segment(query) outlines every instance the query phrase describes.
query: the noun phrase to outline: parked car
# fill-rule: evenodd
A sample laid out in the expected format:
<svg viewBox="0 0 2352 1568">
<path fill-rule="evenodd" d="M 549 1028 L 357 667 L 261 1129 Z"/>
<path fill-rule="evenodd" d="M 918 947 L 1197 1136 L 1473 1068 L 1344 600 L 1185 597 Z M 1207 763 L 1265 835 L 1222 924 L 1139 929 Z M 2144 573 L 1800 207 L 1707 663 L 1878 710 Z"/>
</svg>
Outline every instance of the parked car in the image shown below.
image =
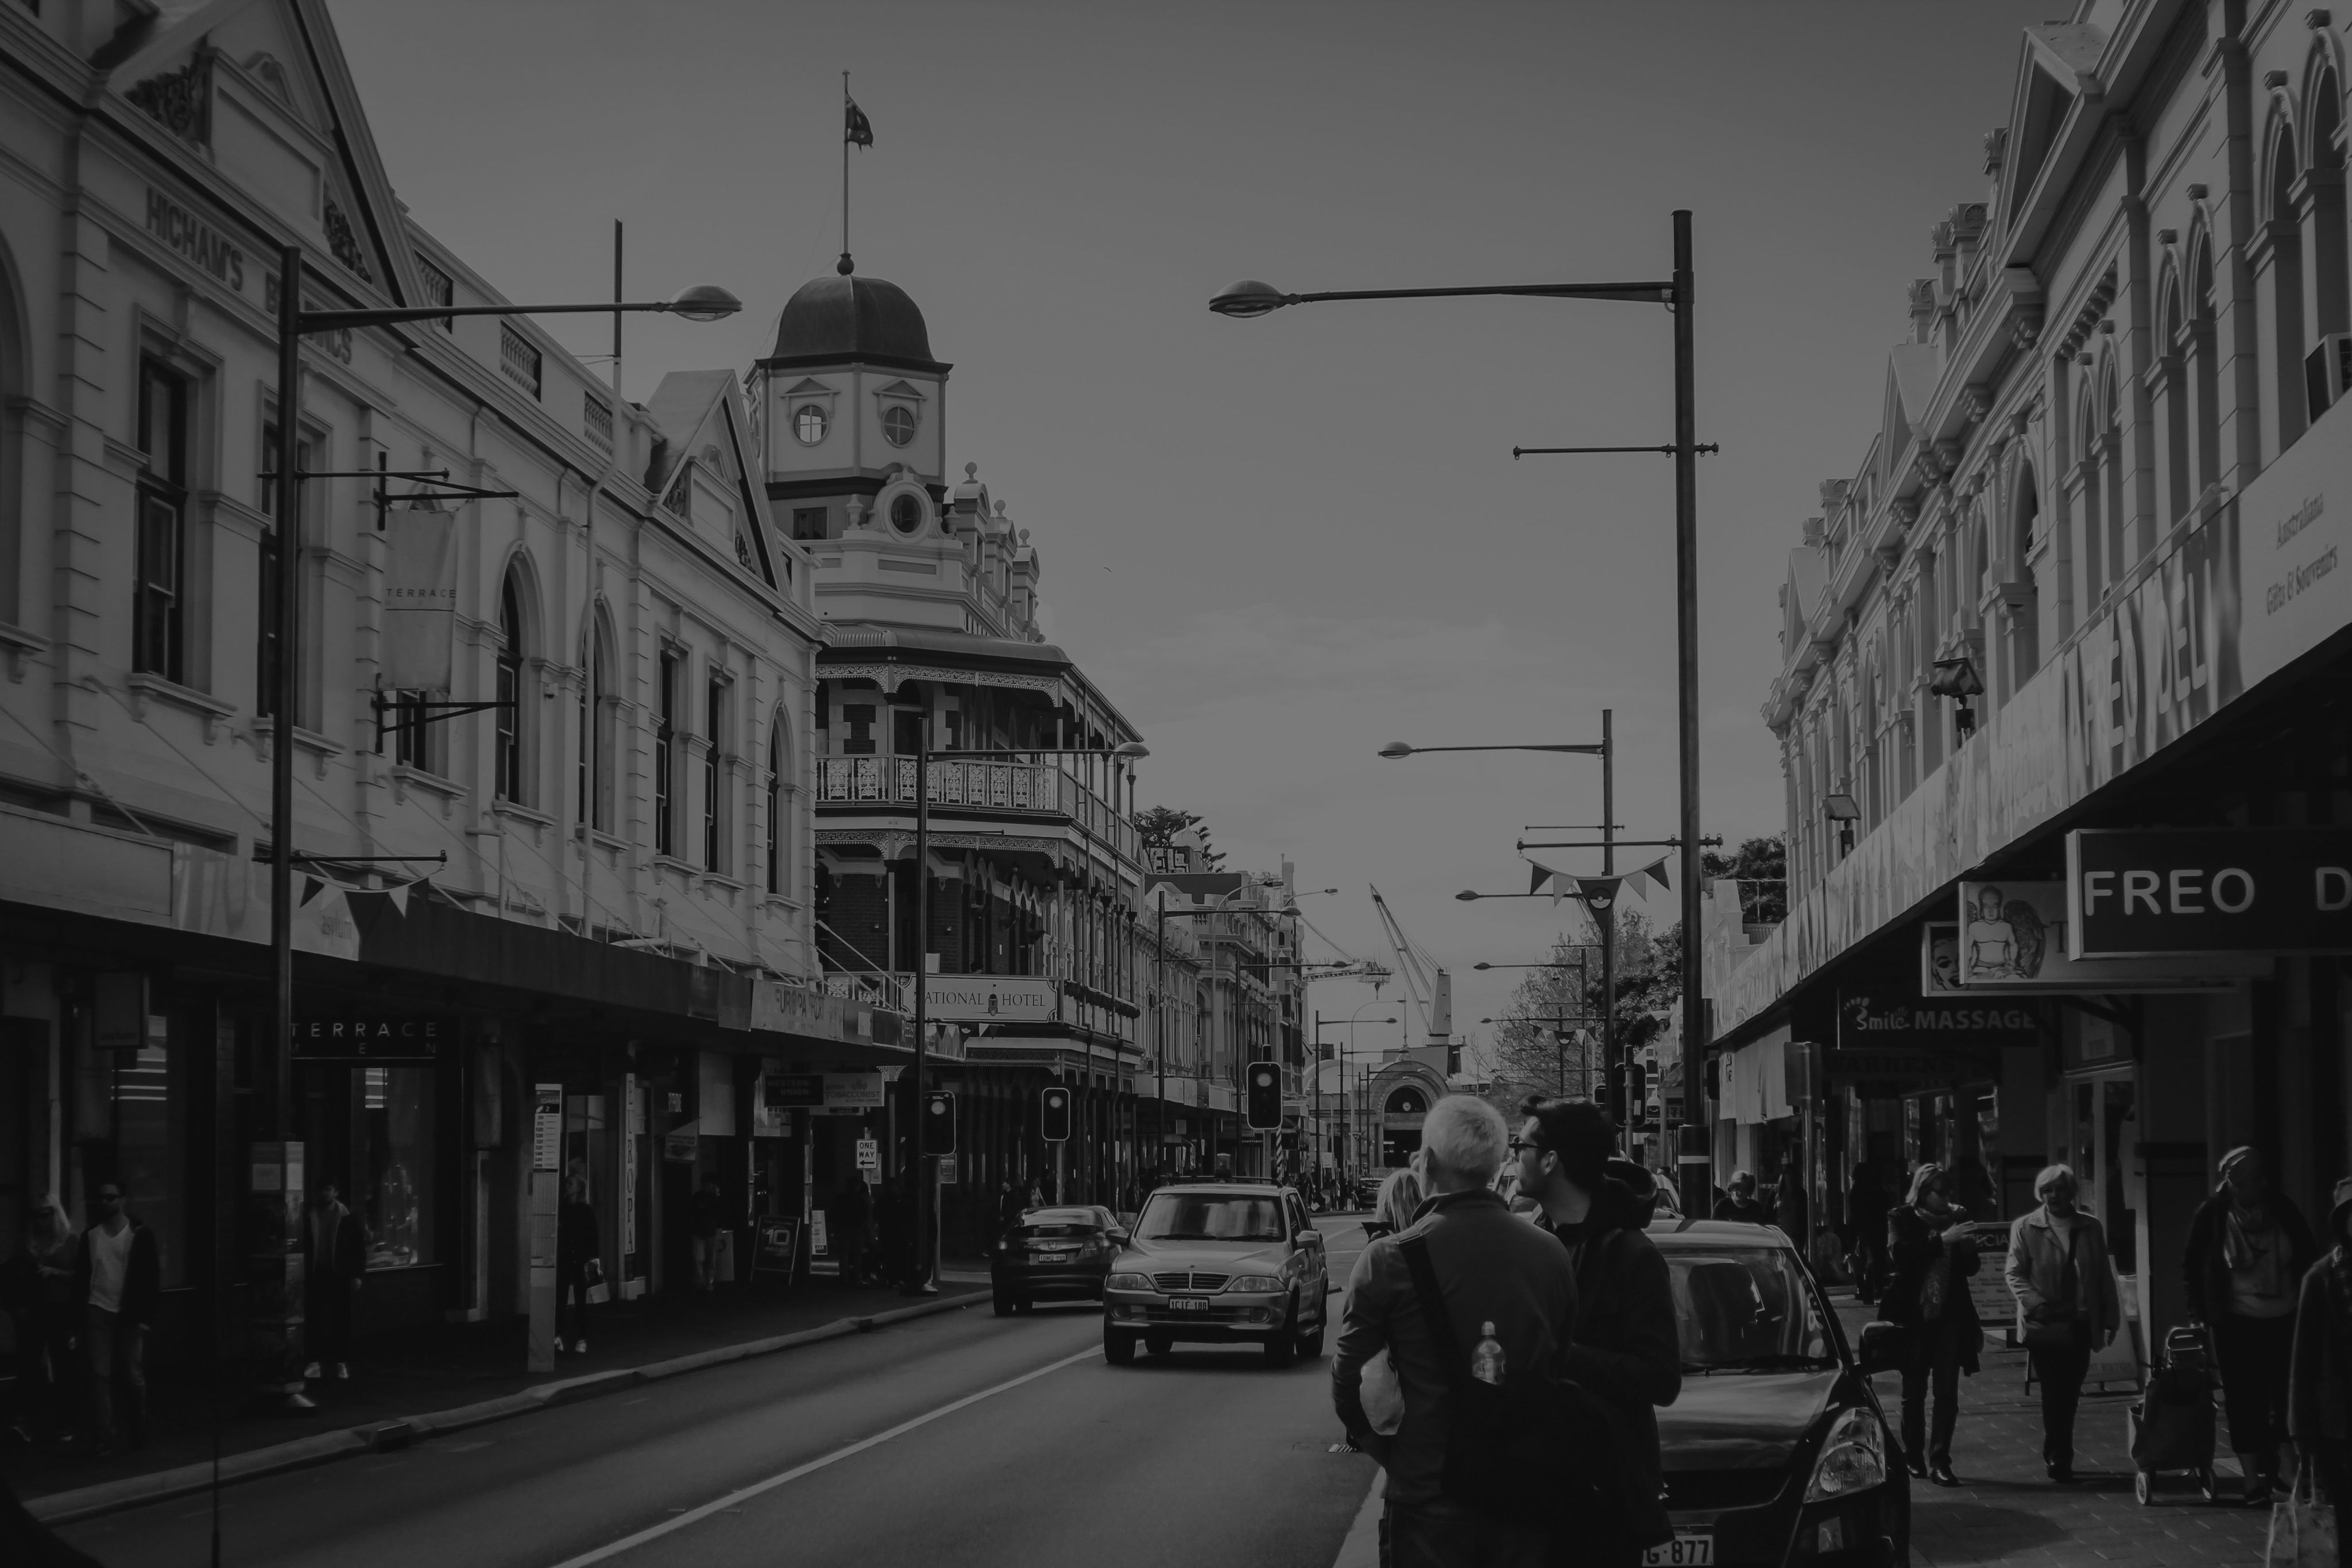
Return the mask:
<svg viewBox="0 0 2352 1568">
<path fill-rule="evenodd" d="M 1269 1365 L 1286 1365 L 1295 1354 L 1320 1355 L 1329 1313 L 1324 1243 L 1294 1188 L 1261 1183 L 1182 1183 L 1160 1188 L 1145 1202 L 1126 1247 L 1112 1266 L 1104 1294 L 1105 1358 L 1115 1365 L 1130 1363 L 1139 1343 L 1157 1357 L 1170 1354 L 1177 1343 L 1262 1344 Z"/>
<path fill-rule="evenodd" d="M 1028 1311 L 1037 1300 L 1100 1300 L 1113 1258 L 1129 1236 L 1112 1212 L 1099 1206 L 1040 1207 L 1024 1213 L 1019 1225 L 1001 1238 L 990 1260 L 993 1305 L 997 1316 Z"/>
<path fill-rule="evenodd" d="M 1894 1366 L 1895 1325 L 1870 1324 L 1856 1353 L 1795 1247 L 1775 1228 L 1669 1217 L 1662 1212 L 1648 1229 L 1668 1263 L 1682 1348 L 1684 1382 L 1676 1403 L 1658 1411 L 1666 1500 L 1677 1540 L 1651 1552 L 1650 1563 L 1675 1568 L 1729 1568 L 1736 1564 L 1806 1564 L 1808 1568 L 1898 1568 L 1908 1562 L 1910 1480 L 1867 1374 Z"/>
</svg>

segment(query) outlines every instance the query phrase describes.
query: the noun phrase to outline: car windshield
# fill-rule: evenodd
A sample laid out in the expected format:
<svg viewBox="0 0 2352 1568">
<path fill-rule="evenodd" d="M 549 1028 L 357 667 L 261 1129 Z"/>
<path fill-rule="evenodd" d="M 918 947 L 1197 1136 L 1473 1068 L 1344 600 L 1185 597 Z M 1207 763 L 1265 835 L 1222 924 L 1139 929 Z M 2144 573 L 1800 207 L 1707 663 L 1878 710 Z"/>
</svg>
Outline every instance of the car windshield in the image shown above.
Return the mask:
<svg viewBox="0 0 2352 1568">
<path fill-rule="evenodd" d="M 1136 1237 L 1144 1241 L 1190 1240 L 1280 1241 L 1286 1237 L 1278 1197 L 1231 1194 L 1160 1192 L 1150 1198 L 1137 1225 Z"/>
<path fill-rule="evenodd" d="M 1837 1364 L 1827 1328 L 1812 1292 L 1790 1250 L 1769 1246 L 1665 1249 L 1679 1333 L 1682 1366 L 1685 1373 L 1743 1372 L 1822 1368 Z"/>
</svg>

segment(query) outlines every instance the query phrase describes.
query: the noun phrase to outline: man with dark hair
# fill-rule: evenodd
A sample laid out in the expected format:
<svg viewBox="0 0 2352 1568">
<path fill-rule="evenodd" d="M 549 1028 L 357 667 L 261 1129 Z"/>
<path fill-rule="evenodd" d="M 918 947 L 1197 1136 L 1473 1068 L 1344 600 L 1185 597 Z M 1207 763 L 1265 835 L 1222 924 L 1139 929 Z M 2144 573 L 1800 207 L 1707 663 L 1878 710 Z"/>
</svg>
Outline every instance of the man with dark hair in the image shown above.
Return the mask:
<svg viewBox="0 0 2352 1568">
<path fill-rule="evenodd" d="M 1633 1493 L 1627 1521 L 1642 1547 L 1672 1538 L 1659 1496 L 1663 1480 L 1655 1407 L 1673 1404 L 1681 1391 L 1680 1347 L 1667 1264 L 1643 1231 L 1639 1200 L 1625 1182 L 1607 1174 L 1617 1131 L 1605 1108 L 1591 1103 L 1530 1096 L 1521 1105 L 1524 1124 L 1513 1144 L 1521 1191 L 1541 1206 L 1536 1224 L 1557 1238 L 1568 1252 L 1576 1276 L 1579 1308 L 1559 1372 L 1605 1402 L 1617 1416 L 1627 1453 L 1626 1471 Z"/>
<path fill-rule="evenodd" d="M 95 1197 L 97 1218 L 81 1237 L 75 1263 L 74 1298 L 84 1306 L 83 1338 L 96 1457 L 112 1453 L 120 1441 L 116 1424 L 115 1385 L 121 1382 L 131 1445 L 143 1448 L 146 1432 L 146 1390 L 143 1358 L 146 1337 L 153 1325 L 160 1295 L 160 1254 L 153 1232 L 125 1210 L 121 1186 L 116 1180 L 100 1182 Z"/>
</svg>

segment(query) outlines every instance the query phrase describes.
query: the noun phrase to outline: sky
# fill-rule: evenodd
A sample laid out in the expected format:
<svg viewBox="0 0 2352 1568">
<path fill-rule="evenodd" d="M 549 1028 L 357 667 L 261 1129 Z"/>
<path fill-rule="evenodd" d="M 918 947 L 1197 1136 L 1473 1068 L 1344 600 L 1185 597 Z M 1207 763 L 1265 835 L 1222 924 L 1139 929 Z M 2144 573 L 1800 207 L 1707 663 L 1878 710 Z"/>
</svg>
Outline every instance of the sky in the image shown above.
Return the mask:
<svg viewBox="0 0 2352 1568">
<path fill-rule="evenodd" d="M 1888 350 L 1907 331 L 1906 285 L 1933 271 L 1928 230 L 1957 204 L 1986 199 L 1981 137 L 2007 119 L 2023 26 L 2063 15 L 2066 0 L 1246 4 L 709 0 L 329 0 L 390 179 L 418 219 L 510 298 L 608 298 L 612 221 L 625 222 L 633 298 L 715 281 L 748 304 L 719 326 L 634 319 L 625 390 L 641 400 L 668 370 L 751 364 L 795 287 L 831 270 L 842 246 L 841 71 L 875 127 L 875 146 L 852 152 L 849 241 L 859 271 L 907 288 L 952 372 L 946 406 L 951 477 L 970 461 L 1042 552 L 1048 630 L 1146 737 L 1140 800 L 1198 810 L 1235 866 L 1296 865 L 1311 920 L 1352 956 L 1390 961 L 1366 889 L 1377 884 L 1410 936 L 1454 972 L 1455 1031 L 1484 1037 L 1518 974 L 1471 967 L 1539 958 L 1566 917 L 1541 901 L 1456 902 L 1456 890 L 1524 891 L 1518 841 L 1525 826 L 1601 821 L 1600 763 L 1588 757 L 1507 752 L 1382 760 L 1379 747 L 1592 742 L 1613 709 L 1618 820 L 1632 839 L 1676 830 L 1672 460 L 1647 455 L 1511 458 L 1513 446 L 1671 441 L 1671 320 L 1660 306 L 1517 298 L 1318 304 L 1239 322 L 1210 314 L 1207 298 L 1243 277 L 1297 291 L 1664 277 L 1674 208 L 1694 211 L 1697 435 L 1724 448 L 1698 461 L 1701 744 L 1705 830 L 1734 841 L 1783 828 L 1779 757 L 1758 710 L 1779 664 L 1777 591 L 1822 480 L 1852 474 L 1880 419 Z M 1324 1018 L 1409 1019 L 1396 989 L 1337 979 L 1312 988 Z M 604 318 L 545 320 L 582 354 L 604 350 Z M 1413 1023 L 1364 1023 L 1358 1044 L 1391 1043 Z M 1598 870 L 1598 855 L 1544 851 L 1560 869 Z"/>
</svg>

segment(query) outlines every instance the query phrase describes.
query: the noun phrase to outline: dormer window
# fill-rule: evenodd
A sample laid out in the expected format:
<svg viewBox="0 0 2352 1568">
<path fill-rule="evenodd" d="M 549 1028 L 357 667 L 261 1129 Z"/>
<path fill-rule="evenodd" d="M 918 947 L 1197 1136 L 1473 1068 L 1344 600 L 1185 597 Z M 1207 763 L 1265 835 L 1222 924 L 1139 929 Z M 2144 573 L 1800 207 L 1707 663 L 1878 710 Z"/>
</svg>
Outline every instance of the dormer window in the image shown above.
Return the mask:
<svg viewBox="0 0 2352 1568">
<path fill-rule="evenodd" d="M 882 416 L 882 426 L 886 438 L 895 446 L 906 446 L 914 439 L 919 420 L 914 409 L 904 404 L 894 404 L 885 410 Z"/>
<path fill-rule="evenodd" d="M 919 531 L 923 522 L 923 510 L 919 500 L 912 494 L 901 494 L 892 501 L 889 512 L 892 526 L 902 534 L 911 536 Z"/>
<path fill-rule="evenodd" d="M 828 427 L 828 418 L 824 409 L 815 402 L 803 402 L 796 408 L 793 414 L 793 428 L 795 436 L 803 444 L 815 445 L 824 440 Z"/>
</svg>

